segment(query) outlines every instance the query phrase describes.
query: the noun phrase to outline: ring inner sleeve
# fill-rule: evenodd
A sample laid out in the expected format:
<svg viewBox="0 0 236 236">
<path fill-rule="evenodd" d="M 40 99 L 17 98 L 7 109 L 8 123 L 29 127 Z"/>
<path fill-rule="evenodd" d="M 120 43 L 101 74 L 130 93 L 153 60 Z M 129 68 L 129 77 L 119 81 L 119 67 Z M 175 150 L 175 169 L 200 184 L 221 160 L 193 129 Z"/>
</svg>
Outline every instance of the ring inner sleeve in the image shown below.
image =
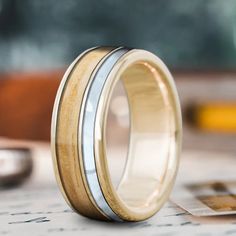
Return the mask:
<svg viewBox="0 0 236 236">
<path fill-rule="evenodd" d="M 130 140 L 127 160 L 123 176 L 117 190 L 120 197 L 126 205 L 134 210 L 145 211 L 155 207 L 160 196 L 169 171 L 174 171 L 169 168 L 171 159 L 175 158 L 176 152 L 176 126 L 174 98 L 168 83 L 163 73 L 154 65 L 147 61 L 139 61 L 129 66 L 122 74 L 120 79 L 122 81 L 127 94 L 130 112 Z"/>
</svg>

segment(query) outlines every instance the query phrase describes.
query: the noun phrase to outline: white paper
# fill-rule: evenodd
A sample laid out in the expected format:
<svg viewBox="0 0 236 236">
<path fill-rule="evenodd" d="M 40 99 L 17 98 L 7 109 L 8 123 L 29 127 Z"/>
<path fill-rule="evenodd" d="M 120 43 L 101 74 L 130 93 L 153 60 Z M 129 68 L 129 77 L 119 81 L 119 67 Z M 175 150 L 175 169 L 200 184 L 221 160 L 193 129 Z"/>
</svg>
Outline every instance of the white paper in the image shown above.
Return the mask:
<svg viewBox="0 0 236 236">
<path fill-rule="evenodd" d="M 32 235 L 36 236 L 51 235 L 81 235 L 94 235 L 99 236 L 110 235 L 128 235 L 130 236 L 149 235 L 236 235 L 236 217 L 232 216 L 228 217 L 194 217 L 174 203 L 170 201 L 162 208 L 160 212 L 150 219 L 139 223 L 119 223 L 101 222 L 85 218 L 73 212 L 68 206 L 62 197 L 55 182 L 50 155 L 48 147 L 39 149 L 35 151 L 34 156 L 37 167 L 31 180 L 23 186 L 17 188 L 5 190 L 0 190 L 0 235 Z M 183 183 L 201 180 L 211 180 L 217 178 L 229 180 L 235 178 L 236 157 L 218 154 L 214 154 L 194 152 L 184 153 L 181 163 L 177 184 L 172 196 L 182 193 L 177 191 Z"/>
</svg>

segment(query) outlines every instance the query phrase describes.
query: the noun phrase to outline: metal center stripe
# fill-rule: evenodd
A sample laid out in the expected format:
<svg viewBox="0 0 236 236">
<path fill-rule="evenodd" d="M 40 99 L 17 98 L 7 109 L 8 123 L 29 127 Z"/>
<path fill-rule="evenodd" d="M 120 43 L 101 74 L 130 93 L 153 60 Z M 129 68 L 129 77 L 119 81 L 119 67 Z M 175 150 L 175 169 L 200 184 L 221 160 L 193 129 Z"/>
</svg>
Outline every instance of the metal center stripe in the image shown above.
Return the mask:
<svg viewBox="0 0 236 236">
<path fill-rule="evenodd" d="M 117 61 L 129 50 L 124 48 L 119 48 L 113 52 L 108 56 L 100 67 L 95 75 L 93 80 L 89 88 L 87 99 L 85 105 L 83 120 L 82 129 L 82 153 L 84 165 L 85 173 L 87 181 L 89 188 L 94 200 L 101 211 L 112 220 L 121 221 L 120 217 L 114 213 L 108 204 L 102 192 L 99 182 L 96 170 L 95 158 L 94 149 L 94 134 L 96 114 L 100 97 L 103 89 L 103 87 L 110 72 Z"/>
</svg>

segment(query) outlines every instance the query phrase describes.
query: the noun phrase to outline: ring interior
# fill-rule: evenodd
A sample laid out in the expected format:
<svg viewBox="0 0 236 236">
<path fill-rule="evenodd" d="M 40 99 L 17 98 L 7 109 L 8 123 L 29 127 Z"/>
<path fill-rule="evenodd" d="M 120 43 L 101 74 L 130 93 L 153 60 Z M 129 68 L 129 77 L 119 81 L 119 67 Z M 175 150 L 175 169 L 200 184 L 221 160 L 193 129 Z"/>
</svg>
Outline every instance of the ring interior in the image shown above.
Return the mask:
<svg viewBox="0 0 236 236">
<path fill-rule="evenodd" d="M 173 179 L 176 167 L 174 163 L 176 163 L 177 137 L 176 107 L 174 97 L 168 81 L 158 67 L 147 61 L 139 61 L 129 66 L 122 74 L 120 78 L 124 85 L 128 97 L 130 118 L 130 141 L 126 164 L 123 175 L 117 189 L 117 193 L 126 206 L 131 210 L 138 212 L 148 212 L 157 208 L 158 200 L 164 193 L 164 185 L 167 185 L 171 175 L 171 182 Z"/>
</svg>

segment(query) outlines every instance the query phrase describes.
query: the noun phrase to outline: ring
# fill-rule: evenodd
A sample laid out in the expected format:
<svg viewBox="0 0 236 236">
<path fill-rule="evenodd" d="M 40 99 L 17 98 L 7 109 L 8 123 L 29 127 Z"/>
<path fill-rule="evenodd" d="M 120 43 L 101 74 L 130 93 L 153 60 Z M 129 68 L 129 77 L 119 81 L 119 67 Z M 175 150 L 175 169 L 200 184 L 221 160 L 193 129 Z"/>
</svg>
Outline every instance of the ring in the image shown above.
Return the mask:
<svg viewBox="0 0 236 236">
<path fill-rule="evenodd" d="M 88 50 L 81 54 L 68 68 L 62 80 L 58 90 L 54 105 L 51 130 L 51 145 L 56 177 L 61 190 L 68 204 L 78 213 L 89 218 L 112 221 L 139 221 L 147 219 L 156 213 L 167 200 L 174 183 L 178 167 L 182 137 L 182 121 L 178 94 L 172 77 L 167 67 L 156 55 L 144 50 L 121 47 L 114 48 L 110 47 L 97 47 Z M 118 81 L 122 82 L 125 89 L 128 101 L 130 114 L 130 122 L 129 145 L 126 164 L 119 186 L 115 188 L 112 183 L 107 161 L 105 136 L 108 110 L 112 93 Z"/>
</svg>

